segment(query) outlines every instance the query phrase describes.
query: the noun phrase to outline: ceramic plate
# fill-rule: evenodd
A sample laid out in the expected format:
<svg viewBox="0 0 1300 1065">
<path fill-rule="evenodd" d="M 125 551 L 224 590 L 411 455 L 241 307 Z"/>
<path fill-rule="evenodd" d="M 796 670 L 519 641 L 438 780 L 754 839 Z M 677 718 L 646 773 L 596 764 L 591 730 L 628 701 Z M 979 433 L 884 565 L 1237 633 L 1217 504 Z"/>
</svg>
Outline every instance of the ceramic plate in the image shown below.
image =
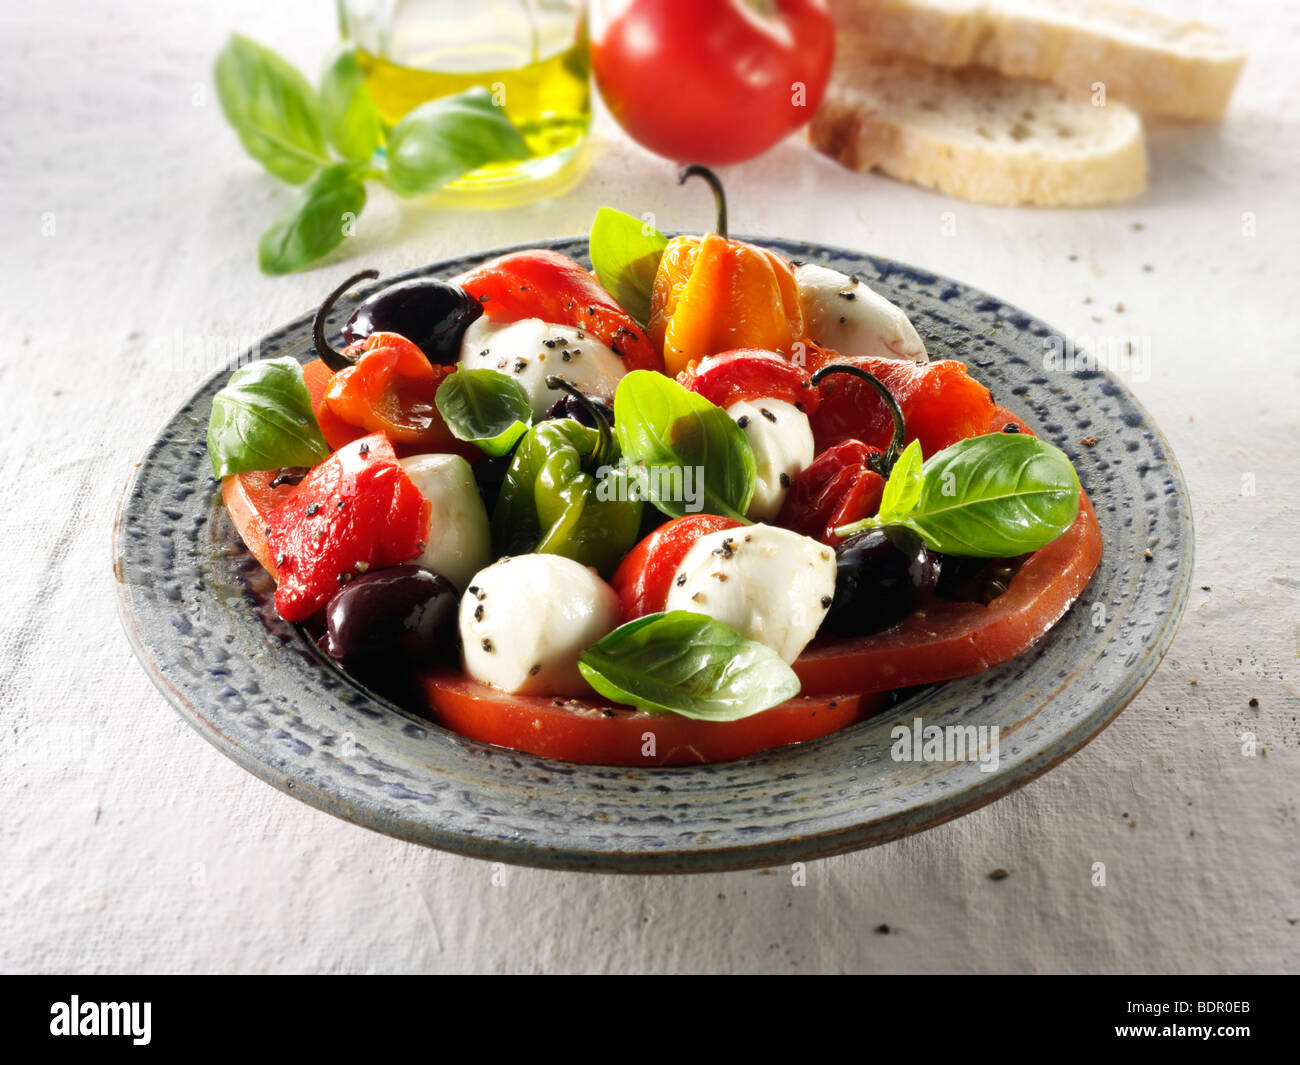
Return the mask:
<svg viewBox="0 0 1300 1065">
<path fill-rule="evenodd" d="M 789 255 L 858 274 L 906 310 L 934 356 L 960 359 L 1009 408 L 1070 456 L 1097 508 L 1105 555 L 1090 585 L 1068 615 L 1028 653 L 978 676 L 925 689 L 878 717 L 819 740 L 729 763 L 677 768 L 606 768 L 562 763 L 468 741 L 378 697 L 343 674 L 272 607 L 272 582 L 240 544 L 221 504 L 203 443 L 211 400 L 229 374 L 214 374 L 170 420 L 136 468 L 123 496 L 115 537 L 115 568 L 121 613 L 131 643 L 152 679 L 190 724 L 221 751 L 266 782 L 333 815 L 393 836 L 479 858 L 561 869 L 664 873 L 757 867 L 821 857 L 885 842 L 961 816 L 1022 786 L 1081 748 L 1118 714 L 1151 676 L 1175 634 L 1190 587 L 1193 543 L 1188 496 L 1175 460 L 1149 416 L 1120 381 L 1103 371 L 1046 372 L 1043 341 L 1056 331 L 990 295 L 916 268 L 835 248 L 761 240 Z M 891 759 L 891 727 L 918 717 L 928 724 L 999 725 L 1000 755 L 996 771 L 984 772 L 978 762 L 898 762 Z M 259 356 L 312 358 L 309 314 L 264 338 Z M 449 278 L 501 250 L 428 265 L 384 282 L 427 275 Z M 334 330 L 375 285 L 341 301 L 330 323 Z M 586 239 L 568 239 L 548 245 L 585 262 Z"/>
</svg>

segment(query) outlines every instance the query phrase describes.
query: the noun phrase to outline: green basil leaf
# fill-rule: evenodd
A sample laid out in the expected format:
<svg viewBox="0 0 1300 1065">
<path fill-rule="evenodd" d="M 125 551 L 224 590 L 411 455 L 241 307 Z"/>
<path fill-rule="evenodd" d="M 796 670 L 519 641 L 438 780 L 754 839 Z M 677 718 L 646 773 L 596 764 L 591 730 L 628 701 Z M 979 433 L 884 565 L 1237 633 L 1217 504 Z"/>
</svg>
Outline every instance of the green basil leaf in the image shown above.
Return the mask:
<svg viewBox="0 0 1300 1065">
<path fill-rule="evenodd" d="M 601 207 L 594 218 L 589 237 L 590 257 L 599 282 L 638 323 L 645 327 L 649 320 L 654 279 L 667 241 L 666 237 L 654 227 L 623 212 L 607 207 Z"/>
<path fill-rule="evenodd" d="M 474 443 L 487 454 L 498 457 L 507 454 L 527 429 L 532 419 L 532 410 L 526 394 L 515 380 L 494 370 L 458 368 L 441 383 L 435 397 L 435 403 L 446 424 L 457 439 Z"/>
<path fill-rule="evenodd" d="M 672 379 L 654 371 L 636 370 L 622 378 L 615 393 L 615 428 L 624 459 L 631 466 L 640 466 L 648 475 L 648 498 L 663 512 L 677 518 L 689 512 L 684 494 L 678 490 L 692 476 L 701 489 L 703 511 L 743 520 L 756 486 L 756 460 L 743 430 L 723 410 L 699 395 L 689 391 Z"/>
<path fill-rule="evenodd" d="M 325 135 L 332 146 L 347 159 L 366 163 L 383 141 L 383 124 L 364 77 L 354 46 L 343 44 L 327 60 L 321 80 L 320 98 L 321 118 Z"/>
<path fill-rule="evenodd" d="M 913 440 L 899 456 L 884 487 L 877 515 L 886 521 L 895 516 L 902 517 L 914 509 L 919 498 L 923 479 L 922 468 L 922 454 L 919 441 Z"/>
<path fill-rule="evenodd" d="M 367 200 L 365 187 L 353 164 L 337 164 L 322 171 L 298 193 L 261 237 L 258 244 L 259 266 L 263 273 L 277 275 L 293 272 L 326 254 L 342 242 Z"/>
<path fill-rule="evenodd" d="M 971 557 L 1011 557 L 1035 551 L 1049 544 L 1072 526 L 1079 511 L 1080 487 L 1076 471 L 1064 453 L 1040 439 L 1026 434 L 995 433 L 961 440 L 923 463 L 920 491 L 912 508 L 905 513 L 882 514 L 837 531 L 847 535 L 885 524 L 902 524 L 914 530 L 930 548 L 946 554 Z"/>
<path fill-rule="evenodd" d="M 255 362 L 235 370 L 226 386 L 214 395 L 207 433 L 207 446 L 215 477 L 261 470 L 272 470 L 287 466 L 313 466 L 329 456 L 330 451 L 319 429 L 299 362 L 288 356 Z"/>
<path fill-rule="evenodd" d="M 330 160 L 321 125 L 317 96 L 307 79 L 281 56 L 255 42 L 236 33 L 215 60 L 214 76 L 218 98 L 228 122 L 235 130 L 248 153 L 276 177 L 292 184 L 302 184 Z"/>
<path fill-rule="evenodd" d="M 580 654 L 579 671 L 601 695 L 648 712 L 669 712 L 704 721 L 732 721 L 751 716 L 796 696 L 800 690 L 799 678 L 772 648 L 747 639 L 720 621 L 684 610 L 646 615 L 620 627 Z"/>
<path fill-rule="evenodd" d="M 488 164 L 528 158 L 530 153 L 521 135 L 486 89 L 477 87 L 461 93 L 427 102 L 412 110 L 393 129 L 388 137 L 386 181 L 401 196 L 418 196 L 432 192 L 466 173 Z"/>
</svg>

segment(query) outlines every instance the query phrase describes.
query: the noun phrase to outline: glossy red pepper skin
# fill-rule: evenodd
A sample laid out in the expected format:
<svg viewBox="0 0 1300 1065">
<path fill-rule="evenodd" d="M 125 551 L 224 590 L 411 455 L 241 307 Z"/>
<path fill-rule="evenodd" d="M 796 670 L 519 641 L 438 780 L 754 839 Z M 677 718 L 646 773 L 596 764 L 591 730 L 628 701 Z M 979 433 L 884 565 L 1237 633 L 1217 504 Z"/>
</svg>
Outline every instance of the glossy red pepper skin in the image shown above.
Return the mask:
<svg viewBox="0 0 1300 1065">
<path fill-rule="evenodd" d="M 324 404 L 335 417 L 366 432 L 381 432 L 394 442 L 419 445 L 427 449 L 450 447 L 457 443 L 435 406 L 435 395 L 443 380 L 455 369 L 451 366 L 433 365 L 415 344 L 396 333 L 378 332 L 350 345 L 344 352 L 355 364 L 333 374 L 325 389 Z"/>
<path fill-rule="evenodd" d="M 781 400 L 796 406 L 810 415 L 821 401 L 821 390 L 811 386 L 807 370 L 775 352 L 751 348 L 727 351 L 692 362 L 676 377 L 679 383 L 718 406 L 725 407 L 737 402 L 765 398 Z"/>
<path fill-rule="evenodd" d="M 689 550 L 700 538 L 713 532 L 743 527 L 743 523 L 727 517 L 708 514 L 691 514 L 667 522 L 642 539 L 623 560 L 610 582 L 622 601 L 625 621 L 663 610 L 676 572 Z"/>
<path fill-rule="evenodd" d="M 907 443 L 919 439 L 925 458 L 962 439 L 986 433 L 996 407 L 987 388 L 969 376 L 964 364 L 950 360 L 918 364 L 880 357 L 842 357 L 829 352 L 819 355 L 823 361 L 856 365 L 878 377 L 896 399 L 905 418 Z M 848 375 L 833 375 L 821 382 L 822 401 L 810 419 L 818 453 L 847 439 L 856 439 L 883 451 L 888 447 L 893 431 L 893 422 L 885 403 L 869 385 Z"/>
<path fill-rule="evenodd" d="M 266 518 L 266 538 L 276 566 L 277 585 L 275 600 L 278 613 L 289 622 L 303 622 L 319 610 L 353 575 L 410 561 L 422 551 L 430 523 L 430 504 L 400 466 L 392 446 L 382 434 L 375 433 L 346 445 L 314 468 Z"/>
<path fill-rule="evenodd" d="M 585 268 L 572 259 L 550 250 L 525 250 L 498 257 L 452 280 L 481 302 L 486 316 L 494 322 L 503 324 L 532 317 L 586 331 L 604 343 L 623 359 L 626 370 L 647 369 L 664 372 L 663 360 L 643 330 Z"/>
<path fill-rule="evenodd" d="M 794 478 L 776 523 L 833 547 L 843 540 L 833 532 L 838 527 L 878 513 L 886 479 L 868 467 L 867 460 L 881 451 L 856 440 L 846 440 L 826 450 Z"/>
</svg>

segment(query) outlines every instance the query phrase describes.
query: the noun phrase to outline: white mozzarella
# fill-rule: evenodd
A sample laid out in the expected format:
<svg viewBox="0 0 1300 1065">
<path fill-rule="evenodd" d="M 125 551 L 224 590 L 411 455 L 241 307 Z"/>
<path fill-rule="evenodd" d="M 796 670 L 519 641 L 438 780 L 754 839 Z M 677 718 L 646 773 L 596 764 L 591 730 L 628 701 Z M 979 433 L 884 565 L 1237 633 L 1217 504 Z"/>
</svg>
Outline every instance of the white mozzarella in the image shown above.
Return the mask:
<svg viewBox="0 0 1300 1065">
<path fill-rule="evenodd" d="M 458 589 L 463 590 L 471 577 L 491 561 L 491 540 L 488 516 L 469 463 L 461 456 L 445 454 L 415 455 L 400 461 L 401 466 L 431 505 L 430 525 L 424 548 L 413 564 L 444 576 Z"/>
<path fill-rule="evenodd" d="M 833 549 L 786 529 L 759 524 L 705 535 L 691 547 L 675 574 L 664 609 L 702 613 L 732 627 L 743 636 L 771 647 L 787 662 L 793 662 L 816 633 L 833 599 L 837 563 Z"/>
<path fill-rule="evenodd" d="M 459 620 L 465 672 L 480 682 L 511 693 L 535 693 L 575 696 L 591 693 L 576 665 L 581 652 L 620 625 L 621 607 L 617 593 L 590 569 L 571 559 L 552 554 L 531 554 L 504 558 L 474 575 L 460 603 Z"/>
<path fill-rule="evenodd" d="M 746 516 L 758 521 L 772 520 L 779 514 L 792 479 L 814 460 L 814 440 L 809 418 L 792 404 L 777 399 L 757 399 L 752 401 L 741 401 L 726 407 L 726 412 L 743 430 L 755 455 L 757 470 L 755 491 Z"/>
<path fill-rule="evenodd" d="M 462 340 L 460 366 L 491 369 L 508 375 L 518 382 L 527 395 L 535 416 L 541 417 L 565 393 L 546 387 L 545 378 L 557 374 L 586 394 L 612 401 L 619 381 L 625 374 L 622 359 L 592 334 L 573 327 L 547 323 L 536 317 L 505 324 L 496 324 L 483 316 L 470 325 Z"/>
<path fill-rule="evenodd" d="M 893 358 L 924 363 L 928 358 L 924 345 L 909 319 L 901 309 L 871 289 L 859 279 L 816 264 L 804 264 L 796 267 L 795 276 L 809 337 L 817 344 L 846 356 L 869 356 Z"/>
</svg>

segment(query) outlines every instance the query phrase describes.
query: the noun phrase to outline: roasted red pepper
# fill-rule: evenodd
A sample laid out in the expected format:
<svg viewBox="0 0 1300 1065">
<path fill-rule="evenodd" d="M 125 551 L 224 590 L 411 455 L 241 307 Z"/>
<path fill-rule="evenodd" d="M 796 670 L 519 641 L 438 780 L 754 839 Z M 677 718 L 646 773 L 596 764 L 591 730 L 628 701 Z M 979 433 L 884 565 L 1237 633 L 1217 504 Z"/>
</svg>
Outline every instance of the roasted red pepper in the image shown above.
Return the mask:
<svg viewBox="0 0 1300 1065">
<path fill-rule="evenodd" d="M 378 332 L 349 346 L 344 353 L 354 364 L 334 374 L 325 391 L 325 405 L 340 420 L 369 432 L 384 432 L 392 441 L 432 448 L 449 447 L 457 443 L 435 407 L 435 397 L 439 386 L 455 367 L 433 365 L 416 345 L 398 334 Z"/>
<path fill-rule="evenodd" d="M 298 623 L 312 616 L 353 576 L 379 568 L 408 562 L 422 551 L 430 523 L 430 504 L 400 466 L 391 444 L 378 432 L 346 445 L 314 468 L 266 518 L 266 537 L 275 562 L 278 584 L 275 595 L 276 608 L 285 620 Z"/>
<path fill-rule="evenodd" d="M 611 581 L 623 604 L 625 621 L 663 610 L 676 572 L 689 550 L 701 537 L 718 531 L 742 527 L 743 523 L 727 517 L 708 514 L 691 514 L 667 522 L 642 539 L 623 560 Z"/>
<path fill-rule="evenodd" d="M 883 454 L 880 450 L 856 440 L 846 440 L 826 450 L 794 478 L 776 523 L 833 547 L 842 540 L 834 532 L 835 528 L 873 515 L 878 511 L 886 479 L 870 468 L 868 463 L 872 456 Z"/>
<path fill-rule="evenodd" d="M 906 441 L 919 440 L 926 458 L 961 439 L 988 433 L 995 406 L 989 390 L 968 375 L 964 364 L 949 360 L 920 364 L 878 357 L 842 357 L 828 352 L 831 362 L 854 365 L 876 376 L 896 399 L 906 421 Z M 835 375 L 822 384 L 822 401 L 810 419 L 818 452 L 845 440 L 856 439 L 883 451 L 889 446 L 894 427 L 892 415 L 882 398 L 866 383 L 845 375 Z"/>
<path fill-rule="evenodd" d="M 787 402 L 810 414 L 821 401 L 821 391 L 811 385 L 806 370 L 773 352 L 759 349 L 735 349 L 692 362 L 676 378 L 684 387 L 703 396 L 717 406 L 726 407 L 737 402 L 762 398 L 775 399 Z"/>
<path fill-rule="evenodd" d="M 634 320 L 585 268 L 570 258 L 550 250 L 527 250 L 500 256 L 452 280 L 481 302 L 486 316 L 494 322 L 507 323 L 527 318 L 539 318 L 549 323 L 570 326 L 590 333 L 622 357 L 626 370 L 647 369 L 663 372 L 664 366 L 657 350 Z"/>
</svg>

